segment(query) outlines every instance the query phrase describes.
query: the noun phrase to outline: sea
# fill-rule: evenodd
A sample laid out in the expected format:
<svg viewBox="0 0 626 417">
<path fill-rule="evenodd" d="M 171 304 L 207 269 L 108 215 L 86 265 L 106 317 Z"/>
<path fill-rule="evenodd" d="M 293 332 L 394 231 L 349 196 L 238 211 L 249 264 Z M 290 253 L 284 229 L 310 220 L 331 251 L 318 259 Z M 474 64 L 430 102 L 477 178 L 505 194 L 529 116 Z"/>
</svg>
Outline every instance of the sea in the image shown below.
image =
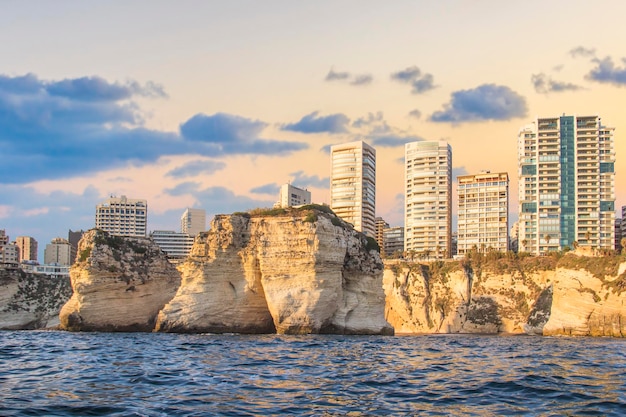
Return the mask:
<svg viewBox="0 0 626 417">
<path fill-rule="evenodd" d="M 626 340 L 603 338 L 461 335 L 351 336 L 319 335 L 295 336 L 272 335 L 129 333 L 74 333 L 55 331 L 0 331 L 0 416 L 399 416 L 626 416 Z"/>
</svg>

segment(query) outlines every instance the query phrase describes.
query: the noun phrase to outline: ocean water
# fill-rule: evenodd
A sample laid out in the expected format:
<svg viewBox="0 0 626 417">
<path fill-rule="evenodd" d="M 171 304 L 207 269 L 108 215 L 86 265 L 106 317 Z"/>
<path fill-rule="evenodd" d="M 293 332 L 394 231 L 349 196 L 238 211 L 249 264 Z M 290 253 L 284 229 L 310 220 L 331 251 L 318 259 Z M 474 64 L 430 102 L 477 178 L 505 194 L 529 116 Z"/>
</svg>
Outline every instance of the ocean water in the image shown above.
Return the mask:
<svg viewBox="0 0 626 417">
<path fill-rule="evenodd" d="M 407 415 L 428 416 L 626 416 L 626 340 L 610 339 L 507 336 L 441 335 L 381 337 L 369 336 L 281 336 L 73 333 L 50 331 L 0 332 L 0 416 L 263 416 L 276 415 L 347 416 Z"/>
</svg>

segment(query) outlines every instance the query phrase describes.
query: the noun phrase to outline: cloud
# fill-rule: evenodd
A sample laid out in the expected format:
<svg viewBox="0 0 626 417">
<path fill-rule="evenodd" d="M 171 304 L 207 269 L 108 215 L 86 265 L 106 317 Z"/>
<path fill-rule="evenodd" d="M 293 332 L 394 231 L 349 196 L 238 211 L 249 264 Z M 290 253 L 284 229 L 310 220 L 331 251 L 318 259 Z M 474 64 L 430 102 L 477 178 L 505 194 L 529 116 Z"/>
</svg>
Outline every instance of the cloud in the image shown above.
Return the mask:
<svg viewBox="0 0 626 417">
<path fill-rule="evenodd" d="M 525 98 L 509 88 L 505 86 L 500 86 L 493 84 L 485 84 L 473 89 L 467 90 L 462 90 L 452 93 L 451 101 L 446 105 L 444 110 L 435 112 L 430 116 L 430 120 L 434 122 L 451 122 L 455 123 L 490 120 L 507 120 L 519 117 L 524 117 L 527 113 L 527 106 Z"/>
<path fill-rule="evenodd" d="M 431 90 L 437 87 L 434 83 L 434 77 L 428 73 L 422 74 L 421 70 L 416 66 L 412 66 L 402 70 L 391 74 L 390 78 L 395 81 L 412 85 L 412 94 L 421 94 Z"/>
<path fill-rule="evenodd" d="M 410 111 L 408 115 L 411 117 L 418 119 L 420 119 L 422 114 L 418 109 L 413 109 L 415 110 Z"/>
<path fill-rule="evenodd" d="M 155 98 L 168 96 L 160 85 L 150 82 L 143 86 L 135 81 L 130 81 L 125 84 L 111 83 L 100 77 L 95 76 L 93 77 L 84 77 L 73 79 L 65 79 L 61 81 L 48 83 L 45 88 L 48 93 L 53 96 L 59 96 L 81 101 L 117 101 L 131 98 L 136 95 Z"/>
<path fill-rule="evenodd" d="M 331 69 L 325 78 L 325 81 L 329 81 L 346 80 L 350 78 L 350 73 L 346 72 L 335 72 L 331 67 Z"/>
<path fill-rule="evenodd" d="M 366 85 L 370 84 L 373 80 L 373 76 L 372 76 L 368 74 L 361 74 L 363 75 L 358 75 L 354 77 L 354 78 L 350 83 L 350 84 L 355 86 Z"/>
<path fill-rule="evenodd" d="M 189 194 L 195 194 L 199 189 L 201 183 L 197 182 L 188 181 L 186 182 L 180 183 L 172 188 L 167 188 L 163 190 L 164 193 L 173 196 L 181 196 Z"/>
<path fill-rule="evenodd" d="M 220 186 L 201 189 L 198 183 L 188 182 L 164 191 L 171 196 L 190 195 L 198 202 L 197 206 L 204 208 L 210 212 L 218 214 L 228 214 L 239 211 L 245 211 L 256 208 L 263 207 L 272 207 L 275 201 L 273 200 L 260 200 L 254 199 L 244 196 L 235 195 L 231 190 Z"/>
<path fill-rule="evenodd" d="M 139 108 L 132 100 L 138 96 L 161 97 L 161 88 L 150 82 L 142 86 L 132 80 L 125 84 L 111 83 L 98 77 L 86 77 L 53 82 L 41 80 L 32 74 L 16 77 L 0 75 L 0 147 L 4 161 L 0 166 L 0 183 L 13 184 L 49 179 L 67 178 L 125 166 L 151 163 L 163 156 L 189 154 L 214 157 L 229 154 L 257 154 L 284 155 L 309 147 L 304 143 L 273 140 L 258 138 L 267 123 L 222 113 L 211 115 L 197 114 L 182 124 L 180 133 L 163 132 L 144 128 L 141 124 L 144 117 Z"/>
<path fill-rule="evenodd" d="M 330 181 L 330 177 L 326 177 L 320 178 L 319 176 L 315 175 L 310 176 L 305 174 L 304 171 L 299 171 L 288 174 L 293 177 L 291 183 L 295 186 L 302 188 L 325 188 L 329 187 Z"/>
<path fill-rule="evenodd" d="M 202 174 L 210 175 L 226 167 L 225 163 L 220 161 L 204 160 L 195 160 L 197 161 L 192 161 L 171 170 L 164 175 L 174 178 L 178 178 L 196 176 Z"/>
<path fill-rule="evenodd" d="M 86 230 L 95 227 L 95 207 L 100 201 L 102 197 L 94 187 L 90 186 L 79 192 L 64 192 L 60 191 L 48 192 L 40 192 L 31 187 L 0 184 L 0 191 L 5 209 L 0 209 L 0 218 L 3 210 L 10 220 L 5 226 L 1 226 L 12 239 L 17 236 L 22 235 L 35 237 L 39 243 L 39 250 L 42 254 L 46 244 L 50 242 L 52 238 L 60 236 L 67 237 L 68 228 L 74 230 Z"/>
<path fill-rule="evenodd" d="M 359 128 L 367 127 L 376 124 L 380 122 L 384 122 L 384 117 L 383 112 L 379 112 L 374 113 L 370 112 L 366 115 L 368 116 L 361 117 L 357 119 L 352 123 L 352 127 Z"/>
<path fill-rule="evenodd" d="M 250 190 L 251 193 L 258 194 L 263 194 L 278 195 L 280 191 L 280 187 L 281 186 L 276 183 L 269 183 L 271 184 L 267 184 L 256 187 Z"/>
<path fill-rule="evenodd" d="M 580 86 L 570 83 L 555 81 L 545 74 L 541 73 L 539 74 L 533 74 L 531 78 L 534 88 L 536 92 L 542 94 L 546 94 L 551 92 L 555 92 L 576 91 L 582 89 Z"/>
<path fill-rule="evenodd" d="M 625 66 L 621 67 L 615 65 L 611 57 L 607 57 L 601 60 L 597 59 L 592 60 L 596 65 L 596 67 L 591 69 L 586 78 L 596 82 L 605 83 L 621 86 L 626 86 L 626 59 L 623 60 Z"/>
<path fill-rule="evenodd" d="M 595 48 L 586 48 L 582 46 L 578 46 L 570 50 L 569 53 L 573 58 L 582 57 L 595 57 L 596 52 Z"/>
<path fill-rule="evenodd" d="M 303 133 L 343 133 L 347 132 L 346 125 L 351 121 L 348 117 L 341 113 L 328 115 L 329 116 L 318 116 L 319 112 L 315 111 L 305 116 L 296 123 L 286 124 L 280 128 L 283 130 L 293 131 Z"/>
<path fill-rule="evenodd" d="M 347 82 L 353 86 L 362 86 L 370 84 L 373 80 L 373 76 L 370 74 L 356 74 L 354 75 L 348 72 L 336 72 L 332 67 L 324 79 L 324 80 L 328 82 L 332 82 L 336 81 Z"/>
<path fill-rule="evenodd" d="M 403 147 L 407 143 L 418 141 L 423 141 L 424 139 L 420 137 L 416 136 L 387 135 L 387 136 L 372 137 L 371 141 L 373 146 L 376 147 Z"/>
<path fill-rule="evenodd" d="M 422 71 L 416 66 L 412 66 L 400 71 L 391 74 L 391 79 L 397 81 L 405 83 L 409 83 L 416 79 L 420 77 Z"/>
</svg>

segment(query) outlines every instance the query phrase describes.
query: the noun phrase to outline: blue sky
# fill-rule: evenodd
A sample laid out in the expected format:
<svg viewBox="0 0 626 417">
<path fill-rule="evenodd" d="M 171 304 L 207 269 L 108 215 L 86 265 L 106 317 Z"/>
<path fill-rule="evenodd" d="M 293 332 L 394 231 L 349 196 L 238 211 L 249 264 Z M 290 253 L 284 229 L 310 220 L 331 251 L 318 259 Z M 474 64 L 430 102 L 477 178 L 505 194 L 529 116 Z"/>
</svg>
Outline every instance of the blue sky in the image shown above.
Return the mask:
<svg viewBox="0 0 626 417">
<path fill-rule="evenodd" d="M 33 235 L 43 248 L 55 236 L 66 236 L 68 230 L 93 228 L 95 205 L 112 194 L 149 200 L 149 229 L 176 229 L 185 207 L 205 207 L 209 216 L 271 205 L 276 200 L 278 187 L 286 181 L 311 190 L 314 202 L 328 202 L 329 148 L 332 144 L 362 139 L 377 148 L 377 213 L 393 225 L 403 224 L 403 143 L 416 140 L 447 140 L 452 146 L 455 173 L 473 173 L 485 169 L 508 172 L 511 178 L 511 219 L 517 219 L 516 137 L 518 130 L 538 116 L 599 114 L 605 124 L 616 128 L 617 176 L 617 206 L 626 205 L 624 140 L 626 97 L 626 29 L 622 22 L 626 7 L 622 1 L 532 1 L 515 3 L 494 1 L 398 1 L 388 4 L 371 1 L 231 1 L 135 1 L 131 2 L 3 1 L 0 18 L 0 146 L 0 225 L 10 236 Z"/>
</svg>

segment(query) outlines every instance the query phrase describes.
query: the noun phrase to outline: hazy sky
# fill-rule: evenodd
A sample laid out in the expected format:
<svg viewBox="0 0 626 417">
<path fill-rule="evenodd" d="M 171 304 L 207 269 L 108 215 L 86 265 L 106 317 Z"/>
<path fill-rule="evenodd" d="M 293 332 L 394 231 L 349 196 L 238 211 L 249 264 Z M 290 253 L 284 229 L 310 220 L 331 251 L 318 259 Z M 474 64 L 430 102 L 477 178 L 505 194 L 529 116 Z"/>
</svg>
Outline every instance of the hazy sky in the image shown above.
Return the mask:
<svg viewBox="0 0 626 417">
<path fill-rule="evenodd" d="M 88 229 L 94 226 L 95 205 L 111 195 L 148 199 L 150 229 L 178 230 L 180 216 L 186 207 L 206 208 L 208 216 L 270 206 L 277 200 L 279 185 L 288 182 L 311 190 L 313 202 L 329 203 L 329 145 L 362 139 L 377 149 L 377 214 L 393 225 L 403 225 L 403 143 L 416 140 L 446 140 L 452 145 L 455 174 L 506 171 L 511 177 L 511 220 L 517 220 L 517 132 L 535 118 L 563 114 L 600 115 L 605 125 L 616 127 L 617 208 L 626 205 L 626 23 L 626 2 L 620 1 L 326 1 L 0 1 L 0 225 L 13 239 L 20 235 L 34 236 L 42 248 L 56 236 L 67 237 L 68 229 Z"/>
</svg>

